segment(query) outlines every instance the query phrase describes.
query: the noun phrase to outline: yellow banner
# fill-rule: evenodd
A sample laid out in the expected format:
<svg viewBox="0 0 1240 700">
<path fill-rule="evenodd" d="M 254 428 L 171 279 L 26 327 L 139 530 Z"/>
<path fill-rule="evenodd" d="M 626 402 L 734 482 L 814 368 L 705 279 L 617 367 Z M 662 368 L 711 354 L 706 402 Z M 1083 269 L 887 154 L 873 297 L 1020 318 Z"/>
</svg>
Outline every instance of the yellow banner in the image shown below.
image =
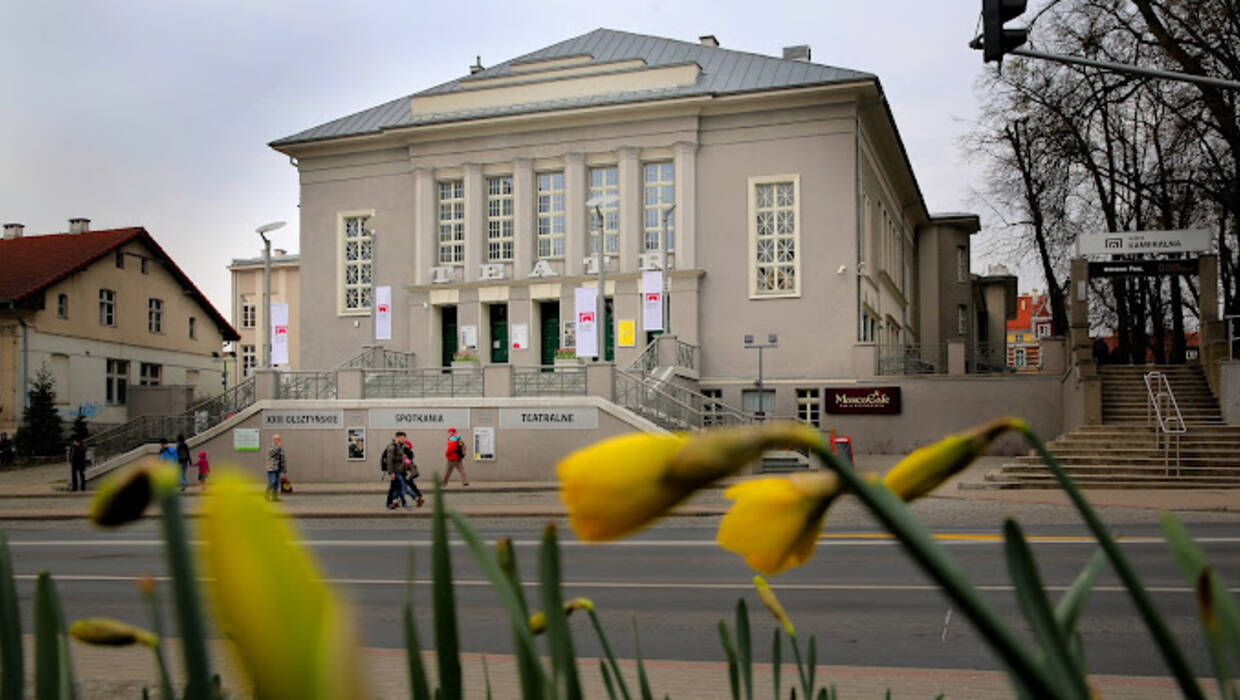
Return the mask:
<svg viewBox="0 0 1240 700">
<path fill-rule="evenodd" d="M 625 347 L 633 347 L 635 343 L 635 320 L 618 320 L 618 346 Z"/>
</svg>

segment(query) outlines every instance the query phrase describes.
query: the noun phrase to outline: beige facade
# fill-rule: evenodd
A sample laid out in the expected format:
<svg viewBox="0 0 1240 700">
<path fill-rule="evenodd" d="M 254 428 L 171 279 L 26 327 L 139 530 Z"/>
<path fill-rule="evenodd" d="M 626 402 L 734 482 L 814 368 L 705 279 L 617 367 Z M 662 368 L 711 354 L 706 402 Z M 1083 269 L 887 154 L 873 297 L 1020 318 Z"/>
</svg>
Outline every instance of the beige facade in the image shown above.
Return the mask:
<svg viewBox="0 0 1240 700">
<path fill-rule="evenodd" d="M 418 367 L 443 367 L 469 341 L 481 361 L 527 366 L 550 364 L 548 350 L 571 345 L 575 287 L 598 285 L 588 262 L 593 238 L 585 203 L 593 194 L 616 194 L 620 198 L 608 220 L 606 294 L 614 309 L 610 325 L 633 321 L 638 330 L 631 346 L 616 345 L 612 362 L 627 367 L 646 346 L 641 313 L 641 269 L 658 266 L 661 184 L 671 187 L 670 331 L 700 349 L 699 384 L 736 406 L 768 400 L 742 394 L 753 387 L 757 359 L 742 337 L 778 335 L 779 348 L 767 351 L 764 378 L 775 399 L 767 414 L 793 416 L 822 387 L 874 376 L 880 345 L 974 343 L 976 311 L 968 268 L 970 237 L 979 227 L 974 215 L 931 216 L 926 209 L 876 77 L 854 73 L 833 82 L 667 97 L 665 92 L 708 79 L 694 70 L 669 73 L 635 55 L 604 58 L 588 54 L 518 60 L 449 90 L 440 86 L 411 98 L 408 120 L 429 123 L 347 134 L 284 139 L 272 146 L 296 159 L 301 185 L 300 255 L 306 278 L 322 282 L 302 287 L 299 318 L 308 335 L 299 355 L 303 368 L 329 368 L 371 342 L 370 311 L 365 288 L 351 289 L 350 242 L 371 231 L 375 282 L 393 288 L 394 336 L 387 348 L 414 352 Z M 622 70 L 626 96 L 651 91 L 648 101 L 617 96 L 614 104 L 597 96 Z M 544 244 L 546 227 L 563 227 L 562 254 Z M 769 59 L 772 75 L 801 70 L 800 61 Z M 575 108 L 538 107 L 546 90 Z M 516 350 L 511 341 L 518 326 L 528 331 L 528 346 Z M 502 242 L 511 220 L 511 255 L 503 255 Z M 962 249 L 965 277 L 956 279 Z"/>
<path fill-rule="evenodd" d="M 262 257 L 244 259 L 234 259 L 229 267 L 231 278 L 231 321 L 241 338 L 233 346 L 228 359 L 229 384 L 249 376 L 263 361 L 263 329 L 271 326 L 262 300 L 264 287 L 264 262 Z M 271 263 L 271 303 L 289 303 L 289 326 L 288 331 L 289 363 L 277 366 L 283 369 L 295 370 L 299 368 L 298 355 L 300 348 L 300 257 L 295 254 L 288 254 L 282 250 L 274 250 Z"/>
<path fill-rule="evenodd" d="M 225 321 L 205 305 L 187 280 L 145 232 L 141 233 L 75 272 L 57 278 L 37 293 L 26 297 L 0 313 L 0 431 L 12 432 L 18 424 L 24 400 L 23 390 L 43 366 L 49 368 L 55 381 L 58 407 L 67 420 L 82 412 L 92 424 L 119 424 L 131 417 L 127 405 L 128 385 L 182 385 L 192 387 L 199 398 L 220 392 L 221 364 L 213 355 L 233 333 Z M 22 258 L 13 246 L 23 243 L 21 239 L 5 240 L 0 270 Z M 74 245 L 73 236 L 55 236 L 65 245 Z M 78 237 L 110 233 L 85 231 Z"/>
</svg>

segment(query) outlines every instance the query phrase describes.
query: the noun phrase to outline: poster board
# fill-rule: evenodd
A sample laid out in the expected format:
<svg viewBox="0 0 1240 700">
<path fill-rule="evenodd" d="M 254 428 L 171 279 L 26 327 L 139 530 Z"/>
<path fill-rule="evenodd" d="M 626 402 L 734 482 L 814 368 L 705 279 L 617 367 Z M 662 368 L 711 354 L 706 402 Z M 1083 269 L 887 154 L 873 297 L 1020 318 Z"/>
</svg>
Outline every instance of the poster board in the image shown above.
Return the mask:
<svg viewBox="0 0 1240 700">
<path fill-rule="evenodd" d="M 635 344 L 635 320 L 629 319 L 623 319 L 618 321 L 617 328 L 617 345 L 621 347 L 633 347 Z"/>
<path fill-rule="evenodd" d="M 366 458 L 366 429 L 363 427 L 351 427 L 347 429 L 347 461 L 364 461 Z"/>
<path fill-rule="evenodd" d="M 233 445 L 235 451 L 259 451 L 261 446 L 260 430 L 256 428 L 235 428 L 233 431 Z"/>
<path fill-rule="evenodd" d="M 524 350 L 529 348 L 529 325 L 525 323 L 516 323 L 511 326 L 511 350 Z"/>
<path fill-rule="evenodd" d="M 473 441 L 473 455 L 475 461 L 493 461 L 495 457 L 496 448 L 495 429 L 493 426 L 477 426 L 472 429 Z"/>
</svg>

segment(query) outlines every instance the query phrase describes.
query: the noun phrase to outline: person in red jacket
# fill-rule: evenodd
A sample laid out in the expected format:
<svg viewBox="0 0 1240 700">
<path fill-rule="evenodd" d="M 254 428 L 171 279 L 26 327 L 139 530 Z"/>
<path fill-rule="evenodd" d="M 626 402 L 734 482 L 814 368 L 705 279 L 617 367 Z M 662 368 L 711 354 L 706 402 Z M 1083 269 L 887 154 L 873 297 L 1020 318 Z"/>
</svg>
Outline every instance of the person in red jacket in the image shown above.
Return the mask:
<svg viewBox="0 0 1240 700">
<path fill-rule="evenodd" d="M 453 470 L 459 471 L 464 486 L 468 486 L 467 476 L 462 464 L 465 454 L 465 448 L 463 440 L 458 436 L 455 428 L 449 428 L 445 455 L 447 462 L 447 467 L 443 481 L 443 486 L 447 487 Z"/>
</svg>

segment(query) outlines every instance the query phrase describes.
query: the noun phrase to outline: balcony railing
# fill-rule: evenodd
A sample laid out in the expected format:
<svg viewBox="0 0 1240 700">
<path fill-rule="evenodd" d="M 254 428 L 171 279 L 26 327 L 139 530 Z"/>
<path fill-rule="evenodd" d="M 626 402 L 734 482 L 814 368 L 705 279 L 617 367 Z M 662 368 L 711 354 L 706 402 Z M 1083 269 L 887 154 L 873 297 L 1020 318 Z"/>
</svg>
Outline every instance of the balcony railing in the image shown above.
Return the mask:
<svg viewBox="0 0 1240 700">
<path fill-rule="evenodd" d="M 948 368 L 946 344 L 899 344 L 895 345 L 879 345 L 878 375 L 906 375 L 945 374 Z"/>
<path fill-rule="evenodd" d="M 281 399 L 333 399 L 337 397 L 337 373 L 330 370 L 321 372 L 303 371 L 288 371 L 280 372 L 278 376 L 278 392 L 277 396 Z"/>
<path fill-rule="evenodd" d="M 484 375 L 481 368 L 457 368 L 451 369 L 424 368 L 404 370 L 364 369 L 363 374 L 363 398 L 412 398 L 435 397 L 478 397 L 484 395 Z"/>
<path fill-rule="evenodd" d="M 515 367 L 511 367 L 512 386 L 512 397 L 537 396 L 583 396 L 587 394 L 587 371 L 585 367 L 557 367 L 552 369 L 537 367 Z"/>
</svg>

